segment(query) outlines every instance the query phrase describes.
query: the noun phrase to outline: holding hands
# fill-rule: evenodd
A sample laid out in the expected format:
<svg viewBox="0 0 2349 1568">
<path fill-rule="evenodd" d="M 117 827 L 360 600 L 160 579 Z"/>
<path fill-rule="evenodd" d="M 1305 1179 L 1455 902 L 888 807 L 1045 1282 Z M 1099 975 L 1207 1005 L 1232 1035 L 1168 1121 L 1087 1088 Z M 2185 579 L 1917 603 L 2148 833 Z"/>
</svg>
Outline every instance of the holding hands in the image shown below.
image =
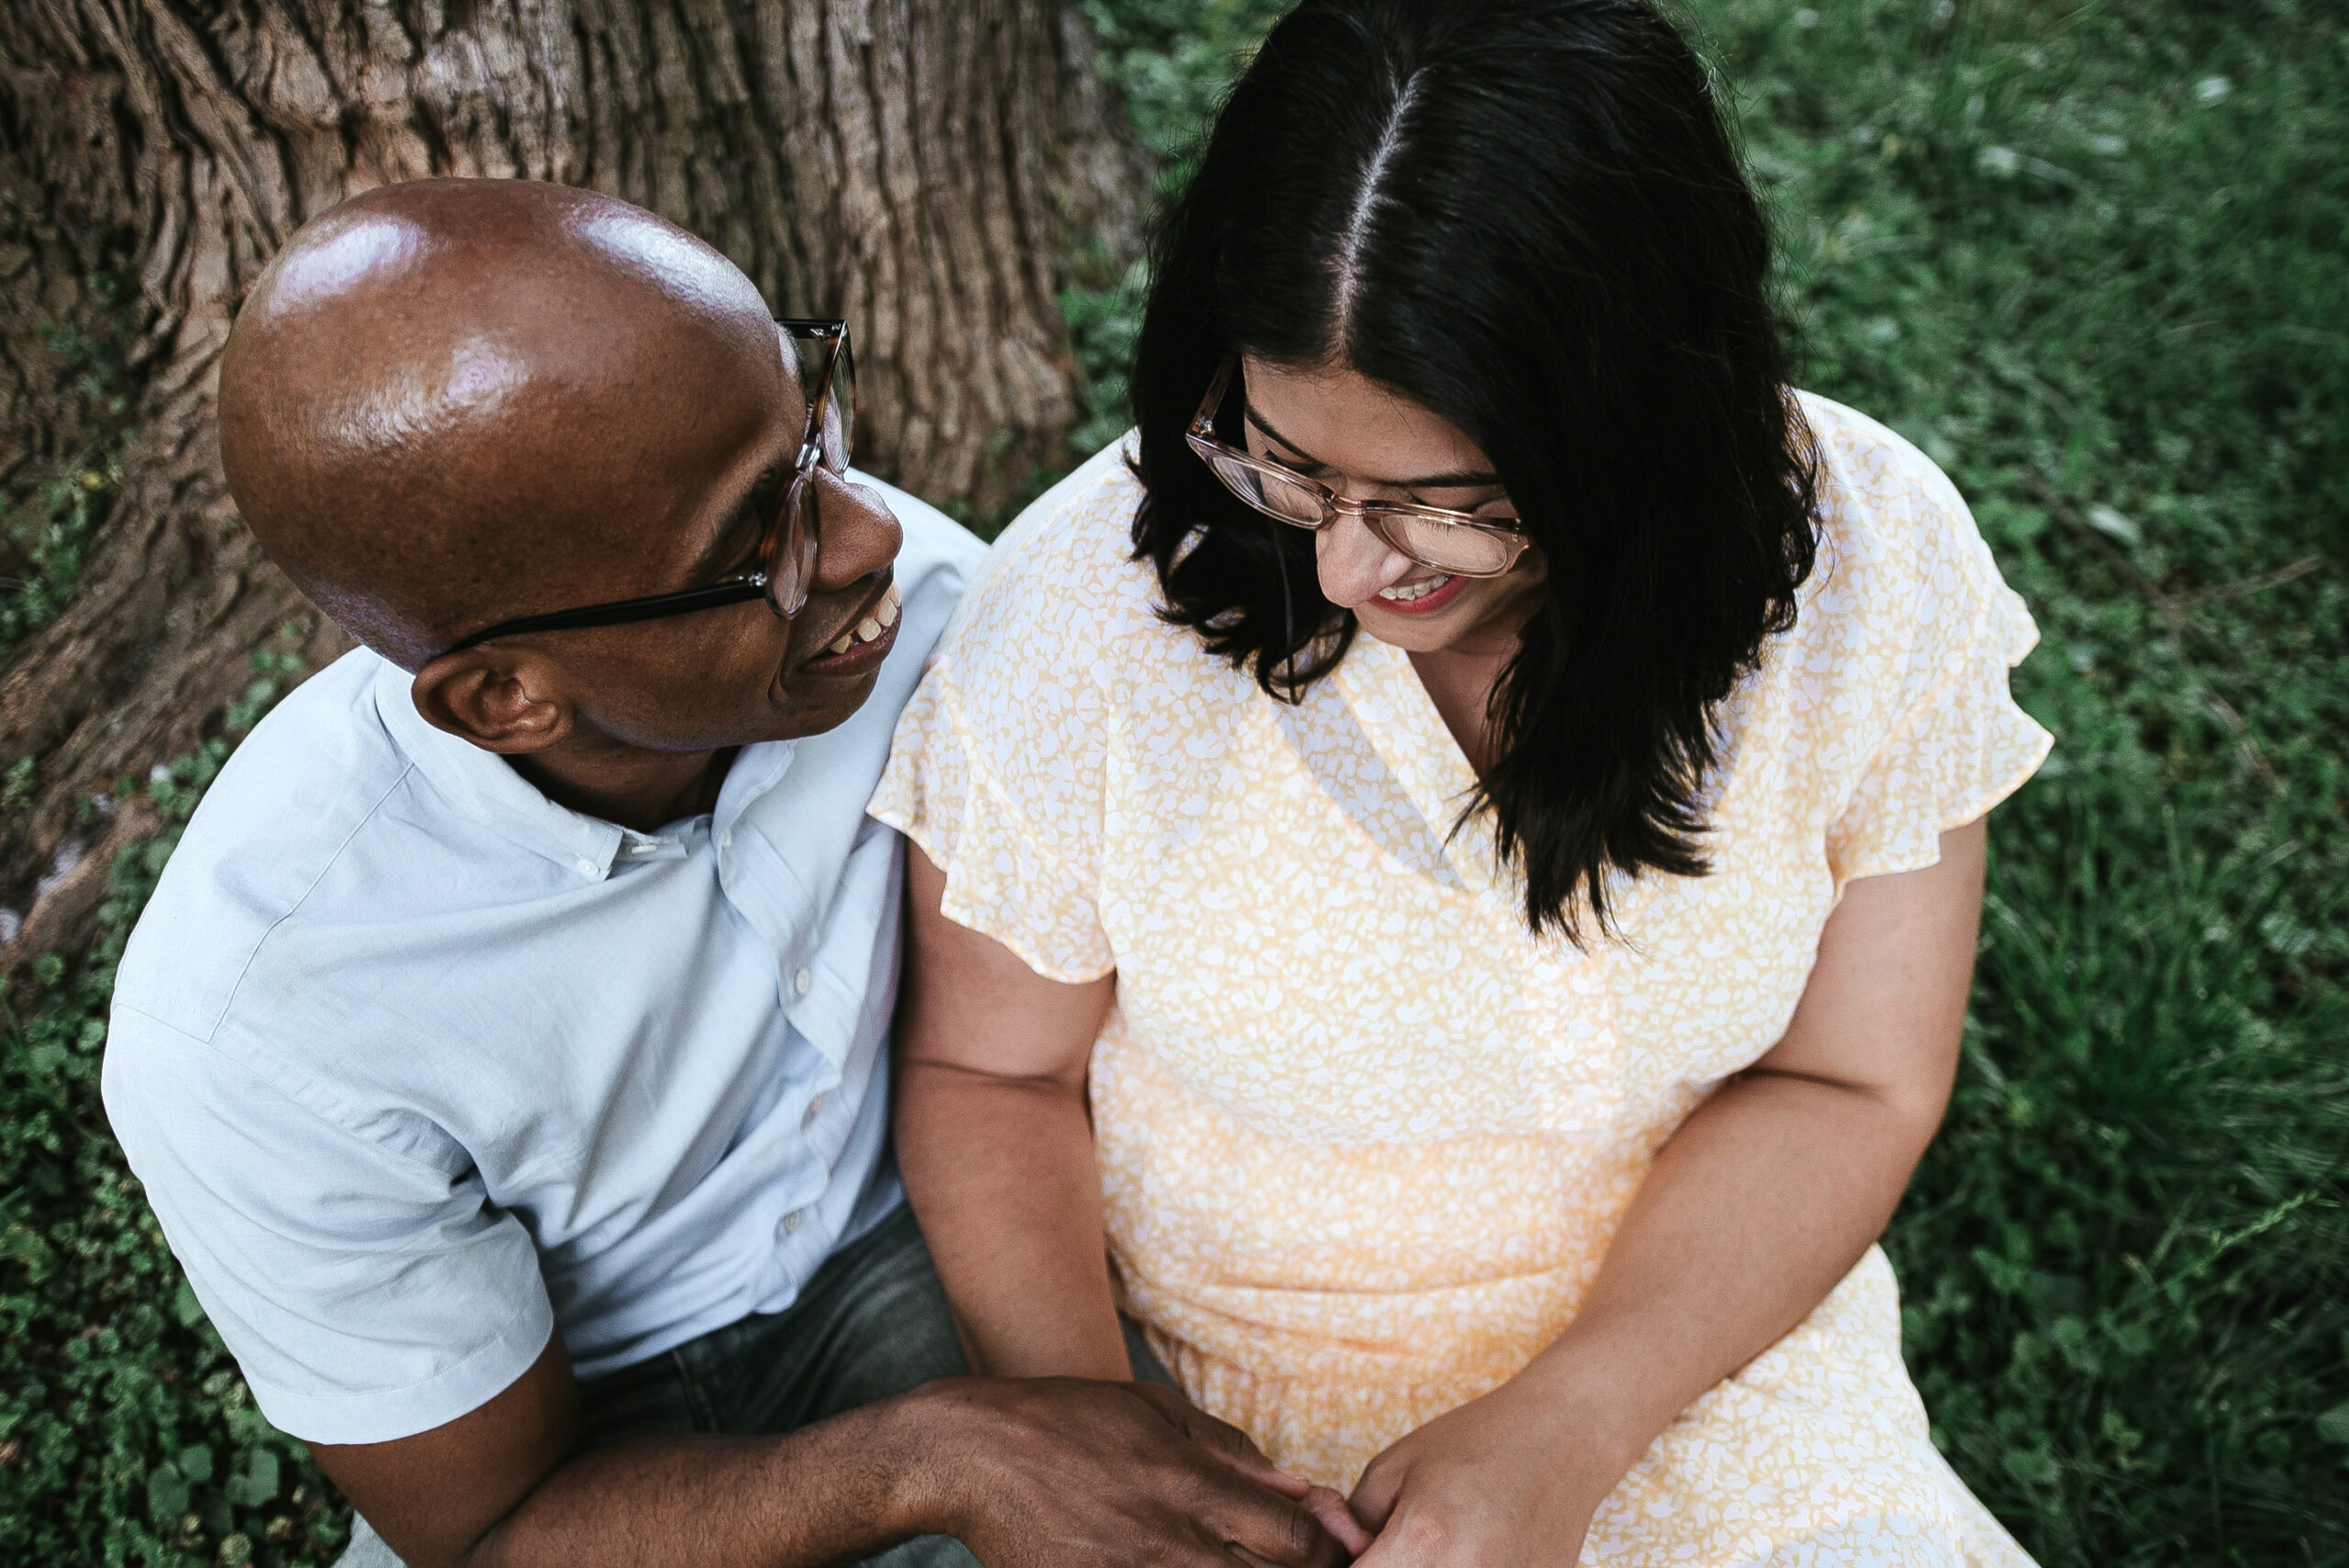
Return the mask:
<svg viewBox="0 0 2349 1568">
<path fill-rule="evenodd" d="M 955 1379 L 930 1385 L 941 1440 L 935 1451 L 954 1456 L 935 1525 L 959 1536 L 989 1568 L 1089 1568 L 1108 1562 L 1143 1562 L 1180 1568 L 1228 1568 L 1233 1558 L 1279 1568 L 1334 1568 L 1371 1544 L 1338 1495 L 1277 1470 L 1244 1434 L 1161 1386 L 1066 1378 L 997 1380 Z"/>
</svg>

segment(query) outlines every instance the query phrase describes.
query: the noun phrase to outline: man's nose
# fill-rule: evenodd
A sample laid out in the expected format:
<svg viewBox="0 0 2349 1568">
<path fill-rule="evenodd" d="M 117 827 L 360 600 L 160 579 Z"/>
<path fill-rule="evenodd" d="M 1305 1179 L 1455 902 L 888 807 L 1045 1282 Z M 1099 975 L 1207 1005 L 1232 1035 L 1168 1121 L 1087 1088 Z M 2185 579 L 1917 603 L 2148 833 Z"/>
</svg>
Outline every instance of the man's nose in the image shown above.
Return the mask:
<svg viewBox="0 0 2349 1568">
<path fill-rule="evenodd" d="M 841 590 L 891 564 L 902 545 L 902 527 L 877 493 L 818 467 L 810 480 L 814 484 L 818 550 L 811 591 L 821 594 Z"/>
<path fill-rule="evenodd" d="M 1353 608 L 1400 579 L 1411 568 L 1411 562 L 1385 543 L 1356 515 L 1343 514 L 1316 535 L 1318 573 L 1324 596 L 1340 607 Z"/>
</svg>

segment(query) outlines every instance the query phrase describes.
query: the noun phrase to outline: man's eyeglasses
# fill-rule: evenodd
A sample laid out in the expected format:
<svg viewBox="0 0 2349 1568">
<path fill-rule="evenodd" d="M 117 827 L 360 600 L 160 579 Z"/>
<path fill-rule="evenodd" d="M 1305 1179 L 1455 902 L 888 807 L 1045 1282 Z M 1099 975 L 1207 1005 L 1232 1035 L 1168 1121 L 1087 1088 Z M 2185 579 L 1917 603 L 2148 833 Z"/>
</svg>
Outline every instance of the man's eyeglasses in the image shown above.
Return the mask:
<svg viewBox="0 0 2349 1568">
<path fill-rule="evenodd" d="M 807 409 L 807 422 L 791 476 L 774 510 L 767 517 L 748 569 L 705 586 L 589 606 L 503 621 L 451 645 L 440 656 L 466 650 L 493 639 L 525 633 L 629 624 L 764 598 L 774 615 L 787 620 L 805 607 L 818 555 L 818 471 L 838 479 L 847 469 L 854 422 L 853 362 L 847 322 L 836 319 L 778 319 L 777 330 L 793 338 Z"/>
<path fill-rule="evenodd" d="M 1359 502 L 1343 497 L 1313 479 L 1218 439 L 1214 428 L 1238 361 L 1236 354 L 1224 360 L 1185 436 L 1188 445 L 1223 484 L 1247 506 L 1283 523 L 1319 532 L 1343 516 L 1356 516 L 1385 545 L 1419 564 L 1450 574 L 1475 578 L 1496 577 L 1510 570 L 1530 545 L 1516 517 L 1486 516 L 1407 503 Z"/>
</svg>

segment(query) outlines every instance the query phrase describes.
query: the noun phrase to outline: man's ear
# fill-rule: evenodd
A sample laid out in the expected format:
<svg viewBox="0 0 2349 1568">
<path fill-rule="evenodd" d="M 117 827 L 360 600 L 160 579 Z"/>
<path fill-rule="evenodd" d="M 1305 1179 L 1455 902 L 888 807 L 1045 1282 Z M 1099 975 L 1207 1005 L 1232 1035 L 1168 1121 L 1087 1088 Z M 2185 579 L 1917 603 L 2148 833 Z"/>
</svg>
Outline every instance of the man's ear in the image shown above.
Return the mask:
<svg viewBox="0 0 2349 1568">
<path fill-rule="evenodd" d="M 440 656 L 416 672 L 411 696 L 418 712 L 432 725 L 484 750 L 507 756 L 537 752 L 570 736 L 575 724 L 575 710 L 553 663 L 527 650 L 480 647 Z"/>
</svg>

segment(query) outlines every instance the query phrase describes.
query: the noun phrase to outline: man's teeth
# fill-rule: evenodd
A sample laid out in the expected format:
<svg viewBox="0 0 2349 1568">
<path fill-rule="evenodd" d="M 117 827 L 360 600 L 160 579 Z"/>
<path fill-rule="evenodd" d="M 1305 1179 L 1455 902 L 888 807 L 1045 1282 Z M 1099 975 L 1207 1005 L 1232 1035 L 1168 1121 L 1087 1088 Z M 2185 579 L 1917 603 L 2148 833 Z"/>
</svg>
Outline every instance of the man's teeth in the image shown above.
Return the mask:
<svg viewBox="0 0 2349 1568">
<path fill-rule="evenodd" d="M 896 623 L 900 614 L 901 597 L 897 585 L 893 582 L 879 604 L 874 606 L 873 612 L 827 647 L 826 653 L 833 655 L 843 653 L 854 645 L 874 640 Z"/>
<path fill-rule="evenodd" d="M 1379 590 L 1377 596 L 1389 602 L 1407 603 L 1424 597 L 1447 584 L 1452 579 L 1449 573 L 1415 583 L 1401 584 Z"/>
</svg>

